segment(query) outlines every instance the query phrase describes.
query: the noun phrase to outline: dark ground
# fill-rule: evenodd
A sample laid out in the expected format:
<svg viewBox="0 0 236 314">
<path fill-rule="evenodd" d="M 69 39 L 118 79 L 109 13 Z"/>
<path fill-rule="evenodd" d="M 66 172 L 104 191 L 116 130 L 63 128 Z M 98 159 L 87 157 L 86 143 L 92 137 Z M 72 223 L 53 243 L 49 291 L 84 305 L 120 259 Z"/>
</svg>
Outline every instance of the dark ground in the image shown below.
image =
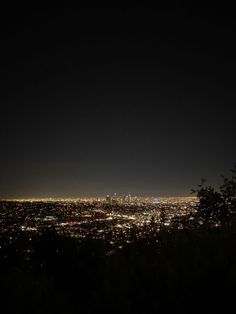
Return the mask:
<svg viewBox="0 0 236 314">
<path fill-rule="evenodd" d="M 27 236 L 14 241 L 7 246 L 2 245 L 0 252 L 1 300 L 1 309 L 5 308 L 4 313 L 72 313 L 166 313 L 171 312 L 180 313 L 229 312 L 230 308 L 235 306 L 236 250 L 236 228 L 234 224 L 226 227 L 211 229 L 204 227 L 197 230 L 163 230 L 158 237 L 147 239 L 128 245 L 111 255 L 107 255 L 107 248 L 105 243 L 87 239 L 83 243 L 73 239 L 62 238 L 53 234 L 46 233 L 40 236 L 34 236 L 30 242 Z M 2 244 L 6 241 L 2 238 Z"/>
</svg>

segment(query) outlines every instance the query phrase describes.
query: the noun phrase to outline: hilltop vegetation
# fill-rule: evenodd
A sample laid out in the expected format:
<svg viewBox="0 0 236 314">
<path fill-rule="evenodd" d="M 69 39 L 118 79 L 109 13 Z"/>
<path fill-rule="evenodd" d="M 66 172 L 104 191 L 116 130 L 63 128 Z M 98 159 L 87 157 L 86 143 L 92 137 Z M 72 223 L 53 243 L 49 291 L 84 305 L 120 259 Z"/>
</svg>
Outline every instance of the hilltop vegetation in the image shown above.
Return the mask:
<svg viewBox="0 0 236 314">
<path fill-rule="evenodd" d="M 236 163 L 231 170 L 231 176 L 229 177 L 222 176 L 223 184 L 217 189 L 211 186 L 206 185 L 206 180 L 203 178 L 201 183 L 195 191 L 193 188 L 192 192 L 197 194 L 199 201 L 197 208 L 197 213 L 196 218 L 201 218 L 204 223 L 213 223 L 220 224 L 231 221 L 234 217 L 236 213 Z"/>
</svg>

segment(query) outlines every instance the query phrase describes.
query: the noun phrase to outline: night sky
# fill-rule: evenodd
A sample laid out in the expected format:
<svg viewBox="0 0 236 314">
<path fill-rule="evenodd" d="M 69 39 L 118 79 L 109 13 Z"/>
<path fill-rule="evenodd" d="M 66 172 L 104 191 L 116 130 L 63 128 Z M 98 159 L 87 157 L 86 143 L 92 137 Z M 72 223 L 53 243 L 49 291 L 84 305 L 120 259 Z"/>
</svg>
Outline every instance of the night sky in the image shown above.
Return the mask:
<svg viewBox="0 0 236 314">
<path fill-rule="evenodd" d="M 70 197 L 103 195 L 115 192 L 139 195 L 186 195 L 205 177 L 210 183 L 218 184 L 221 173 L 226 174 L 236 160 L 236 79 L 236 55 L 234 11 L 229 7 L 185 6 L 176 2 L 173 6 L 154 8 L 141 5 L 130 7 L 97 7 L 63 8 L 43 8 L 9 7 L 1 10 L 1 39 L 0 145 L 0 197 Z"/>
</svg>

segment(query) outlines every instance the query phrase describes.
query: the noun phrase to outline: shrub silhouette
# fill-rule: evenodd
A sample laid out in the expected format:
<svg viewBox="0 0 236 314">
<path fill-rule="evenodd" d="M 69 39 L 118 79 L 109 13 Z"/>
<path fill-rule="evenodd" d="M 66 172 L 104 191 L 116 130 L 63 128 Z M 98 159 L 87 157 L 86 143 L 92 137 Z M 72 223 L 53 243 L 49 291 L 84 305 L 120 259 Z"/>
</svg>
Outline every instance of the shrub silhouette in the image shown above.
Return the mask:
<svg viewBox="0 0 236 314">
<path fill-rule="evenodd" d="M 228 221 L 231 216 L 236 213 L 236 163 L 231 170 L 231 176 L 228 178 L 222 175 L 223 183 L 217 191 L 214 187 L 205 185 L 206 180 L 202 179 L 201 183 L 196 190 L 192 190 L 192 192 L 197 194 L 199 201 L 197 208 L 197 214 L 195 214 L 205 222 L 216 223 L 222 223 Z"/>
</svg>

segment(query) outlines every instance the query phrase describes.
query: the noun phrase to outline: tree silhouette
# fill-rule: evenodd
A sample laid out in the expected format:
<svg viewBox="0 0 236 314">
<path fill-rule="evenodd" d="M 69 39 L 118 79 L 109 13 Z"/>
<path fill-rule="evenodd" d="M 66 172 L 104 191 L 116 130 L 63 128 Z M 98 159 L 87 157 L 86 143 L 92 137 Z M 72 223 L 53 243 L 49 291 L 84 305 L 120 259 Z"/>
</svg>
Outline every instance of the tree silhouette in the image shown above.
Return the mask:
<svg viewBox="0 0 236 314">
<path fill-rule="evenodd" d="M 196 190 L 192 190 L 192 193 L 196 193 L 198 198 L 199 198 L 199 202 L 197 208 L 197 216 L 201 218 L 205 222 L 222 223 L 228 220 L 232 215 L 236 213 L 236 163 L 231 170 L 231 176 L 228 178 L 222 175 L 223 183 L 217 191 L 214 187 L 205 185 L 206 181 L 205 179 L 202 179 L 201 183 Z"/>
</svg>

